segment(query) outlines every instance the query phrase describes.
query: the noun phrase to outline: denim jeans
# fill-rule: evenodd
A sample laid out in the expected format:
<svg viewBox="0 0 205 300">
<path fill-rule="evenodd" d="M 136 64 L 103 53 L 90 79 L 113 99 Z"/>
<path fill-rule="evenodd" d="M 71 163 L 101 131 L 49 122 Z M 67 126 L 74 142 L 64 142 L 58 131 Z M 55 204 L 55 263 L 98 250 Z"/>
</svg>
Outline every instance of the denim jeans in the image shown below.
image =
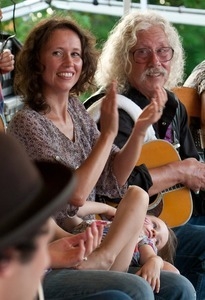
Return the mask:
<svg viewBox="0 0 205 300">
<path fill-rule="evenodd" d="M 192 300 L 196 299 L 196 294 L 195 290 L 193 286 L 188 279 L 181 275 L 166 271 L 161 271 L 160 282 L 160 292 L 156 294 L 155 292 L 154 295 L 154 299 L 157 300 L 189 300 L 193 299 Z M 136 273 L 137 269 L 138 268 L 132 267 L 130 267 L 129 272 L 132 273 Z"/>
<path fill-rule="evenodd" d="M 131 300 L 133 299 L 126 294 L 120 291 L 114 290 L 107 290 L 109 291 L 104 291 L 94 294 L 90 296 L 82 298 L 85 300 L 103 300 L 107 299 L 112 300 Z"/>
<path fill-rule="evenodd" d="M 43 286 L 44 290 L 45 300 L 87 300 L 87 296 L 93 296 L 94 299 L 98 300 L 99 296 L 95 298 L 94 294 L 110 290 L 121 291 L 127 294 L 131 299 L 138 300 L 146 299 L 147 300 L 154 300 L 154 296 L 151 288 L 147 282 L 143 279 L 138 276 L 121 272 L 104 271 L 86 270 L 82 270 L 63 269 L 59 270 L 54 270 L 48 273 L 45 277 Z M 104 300 L 110 300 L 109 296 L 104 298 Z"/>
<path fill-rule="evenodd" d="M 184 225 L 175 229 L 174 230 L 177 236 L 178 240 L 178 245 L 175 262 L 175 266 L 180 270 L 181 274 L 190 280 L 195 288 L 197 296 L 197 300 L 205 300 L 205 216 L 191 217 L 187 224 Z"/>
<path fill-rule="evenodd" d="M 103 291 L 116 290 L 122 291 L 134 300 L 155 300 L 153 299 L 162 300 L 196 300 L 195 291 L 192 285 L 187 279 L 180 275 L 164 271 L 161 275 L 161 288 L 159 294 L 154 294 L 149 284 L 139 276 L 127 273 L 120 272 L 85 270 L 87 271 L 78 270 L 63 269 L 59 270 L 53 270 L 45 276 L 43 286 L 44 288 L 45 300 L 70 300 L 74 299 L 79 300 L 87 300 L 87 297 L 92 295 Z M 112 298 L 102 298 L 105 300 L 109 300 Z M 133 267 L 131 271 L 136 271 Z"/>
</svg>

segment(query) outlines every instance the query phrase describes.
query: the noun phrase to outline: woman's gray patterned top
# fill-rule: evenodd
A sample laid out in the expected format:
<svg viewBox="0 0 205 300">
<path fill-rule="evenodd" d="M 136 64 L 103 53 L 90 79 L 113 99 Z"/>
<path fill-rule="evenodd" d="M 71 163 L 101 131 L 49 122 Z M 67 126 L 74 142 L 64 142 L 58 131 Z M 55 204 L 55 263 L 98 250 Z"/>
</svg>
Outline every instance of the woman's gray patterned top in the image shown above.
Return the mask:
<svg viewBox="0 0 205 300">
<path fill-rule="evenodd" d="M 68 138 L 47 118 L 43 115 L 29 108 L 25 108 L 15 114 L 8 127 L 7 133 L 16 137 L 23 145 L 31 159 L 50 161 L 58 161 L 76 170 L 86 159 L 89 155 L 99 136 L 99 132 L 95 122 L 90 117 L 83 105 L 78 99 L 73 97 L 69 98 L 68 107 L 69 113 L 73 121 L 74 127 L 74 141 L 72 141 Z M 128 186 L 126 185 L 120 188 L 112 171 L 112 163 L 115 153 L 119 151 L 118 147 L 113 145 L 111 153 L 103 172 L 100 177 L 95 188 L 92 191 L 87 200 L 91 201 L 95 201 L 96 194 L 103 195 L 113 198 L 117 198 L 122 197 Z M 60 221 L 62 226 L 63 218 L 67 218 L 66 210 L 56 213 L 56 219 Z M 89 219 L 94 216 L 88 216 Z"/>
</svg>

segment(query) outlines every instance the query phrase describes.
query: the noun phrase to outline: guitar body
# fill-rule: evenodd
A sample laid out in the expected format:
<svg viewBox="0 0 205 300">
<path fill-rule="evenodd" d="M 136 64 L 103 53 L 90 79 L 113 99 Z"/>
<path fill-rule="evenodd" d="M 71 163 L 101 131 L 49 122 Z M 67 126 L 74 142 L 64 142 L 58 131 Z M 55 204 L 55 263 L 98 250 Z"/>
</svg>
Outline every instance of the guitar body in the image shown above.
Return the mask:
<svg viewBox="0 0 205 300">
<path fill-rule="evenodd" d="M 166 222 L 169 227 L 175 227 L 180 226 L 186 223 L 189 219 L 191 217 L 193 206 L 191 193 L 189 189 L 179 184 L 163 191 L 154 197 L 154 200 L 152 196 L 151 201 L 148 209 L 150 213 L 154 214 Z M 136 164 L 139 165 L 144 163 L 149 169 L 161 166 L 175 161 L 179 161 L 180 157 L 178 153 L 174 147 L 168 142 L 163 140 L 154 140 L 144 144 L 142 150 L 140 158 Z"/>
</svg>

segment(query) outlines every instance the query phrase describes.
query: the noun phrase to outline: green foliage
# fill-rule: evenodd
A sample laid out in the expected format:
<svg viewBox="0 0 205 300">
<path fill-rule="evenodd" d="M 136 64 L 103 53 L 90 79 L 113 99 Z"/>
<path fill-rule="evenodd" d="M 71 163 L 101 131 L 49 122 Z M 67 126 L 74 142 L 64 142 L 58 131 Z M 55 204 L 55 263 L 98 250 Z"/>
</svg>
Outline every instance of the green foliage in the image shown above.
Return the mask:
<svg viewBox="0 0 205 300">
<path fill-rule="evenodd" d="M 119 18 L 110 16 L 100 15 L 95 14 L 83 13 L 73 12 L 72 15 L 78 22 L 80 24 L 85 28 L 89 29 L 95 36 L 97 40 L 97 44 L 100 49 L 106 40 L 109 32 L 112 28 Z"/>
<path fill-rule="evenodd" d="M 180 35 L 183 39 L 182 40 L 185 51 L 186 59 L 185 79 L 187 78 L 195 66 L 203 60 L 205 59 L 205 53 L 204 49 L 205 41 L 205 28 L 201 26 L 181 25 L 176 25 L 176 27 Z"/>
</svg>

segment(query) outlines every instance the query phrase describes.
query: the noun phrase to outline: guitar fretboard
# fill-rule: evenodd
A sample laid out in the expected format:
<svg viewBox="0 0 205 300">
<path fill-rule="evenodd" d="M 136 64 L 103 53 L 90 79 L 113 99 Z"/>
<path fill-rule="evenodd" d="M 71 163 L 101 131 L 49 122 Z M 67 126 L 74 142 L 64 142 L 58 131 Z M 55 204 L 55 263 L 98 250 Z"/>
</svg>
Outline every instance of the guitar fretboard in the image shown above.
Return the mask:
<svg viewBox="0 0 205 300">
<path fill-rule="evenodd" d="M 196 117 L 191 117 L 190 129 L 192 134 L 195 145 L 197 149 L 198 153 L 204 162 L 205 158 L 205 129 L 202 129 L 201 126 L 200 122 L 200 118 Z"/>
<path fill-rule="evenodd" d="M 162 193 L 164 194 L 174 190 L 178 190 L 183 188 L 184 186 L 181 184 L 177 184 L 173 186 L 164 190 L 163 191 Z"/>
</svg>

